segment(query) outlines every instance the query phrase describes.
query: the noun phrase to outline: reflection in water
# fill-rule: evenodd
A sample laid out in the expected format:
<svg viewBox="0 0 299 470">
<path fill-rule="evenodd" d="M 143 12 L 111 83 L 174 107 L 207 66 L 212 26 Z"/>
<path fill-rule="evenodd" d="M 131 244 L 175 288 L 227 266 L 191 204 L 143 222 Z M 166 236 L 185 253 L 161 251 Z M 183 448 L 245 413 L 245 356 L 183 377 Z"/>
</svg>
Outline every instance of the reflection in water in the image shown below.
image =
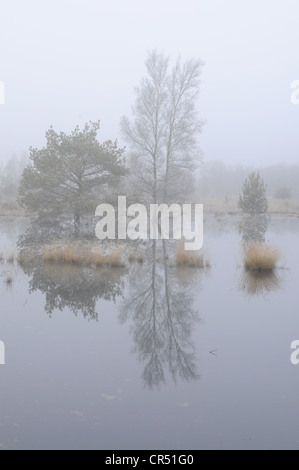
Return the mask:
<svg viewBox="0 0 299 470">
<path fill-rule="evenodd" d="M 166 381 L 166 373 L 169 373 L 174 381 L 179 377 L 188 382 L 198 379 L 195 349 L 190 338 L 196 321 L 200 320 L 197 312 L 193 307 L 194 296 L 198 291 L 198 280 L 199 270 L 195 268 L 177 268 L 172 265 L 167 252 L 168 248 L 167 242 L 162 242 L 159 249 L 156 241 L 150 242 L 144 252 L 143 262 L 131 262 L 130 270 L 86 267 L 54 262 L 45 262 L 42 256 L 29 257 L 32 252 L 32 233 L 28 231 L 26 236 L 19 240 L 20 254 L 25 256 L 21 265 L 24 272 L 30 277 L 29 286 L 30 293 L 39 291 L 46 295 L 45 311 L 51 316 L 55 309 L 62 310 L 67 307 L 76 315 L 82 312 L 84 317 L 90 319 L 98 319 L 96 308 L 98 299 L 114 301 L 119 297 L 124 297 L 120 310 L 120 318 L 123 323 L 130 318 L 133 322 L 132 331 L 135 348 L 139 359 L 144 365 L 142 377 L 144 384 L 152 390 Z M 34 241 L 35 254 L 42 246 L 42 238 L 37 235 Z M 124 275 L 128 276 L 124 283 Z M 125 284 L 127 288 L 124 296 Z"/>
<path fill-rule="evenodd" d="M 170 266 L 167 254 L 166 242 L 163 242 L 163 250 L 158 250 L 157 244 L 154 240 L 147 252 L 146 260 L 142 265 L 138 264 L 133 265 L 130 273 L 129 288 L 125 299 L 122 305 L 120 318 L 123 323 L 130 318 L 133 320 L 132 331 L 135 347 L 140 362 L 145 363 L 142 378 L 145 385 L 151 389 L 158 387 L 166 380 L 165 373 L 167 369 L 175 382 L 178 376 L 187 381 L 195 380 L 199 378 L 197 371 L 195 354 L 191 339 L 194 323 L 199 320 L 198 313 L 193 307 L 194 287 L 190 281 L 191 276 L 197 271 L 189 268 L 189 284 L 181 288 L 175 269 Z"/>
<path fill-rule="evenodd" d="M 123 270 L 83 268 L 79 266 L 67 265 L 58 265 L 55 263 L 47 263 L 41 262 L 25 262 L 22 267 L 25 273 L 31 277 L 29 284 L 29 292 L 41 291 L 46 297 L 45 311 L 51 316 L 55 309 L 61 310 L 68 308 L 76 315 L 81 312 L 85 318 L 98 320 L 98 315 L 96 308 L 97 301 L 101 299 L 115 302 L 116 298 L 122 295 L 124 284 L 122 280 Z"/>
<path fill-rule="evenodd" d="M 244 244 L 250 242 L 254 242 L 265 243 L 265 235 L 269 225 L 270 220 L 268 214 L 261 214 L 259 215 L 247 216 L 242 219 L 239 226 L 239 232 L 242 237 L 242 243 Z"/>
<path fill-rule="evenodd" d="M 24 235 L 20 237 L 18 242 L 19 252 L 19 259 L 22 258 L 21 266 L 25 274 L 31 278 L 29 282 L 29 293 L 39 291 L 46 295 L 45 311 L 51 316 L 55 309 L 61 310 L 68 308 L 76 315 L 82 312 L 84 318 L 93 319 L 98 320 L 98 313 L 96 310 L 97 301 L 101 299 L 115 302 L 118 297 L 122 296 L 124 287 L 123 277 L 125 273 L 124 269 L 97 268 L 78 266 L 71 264 L 64 264 L 53 262 L 44 262 L 42 255 L 38 256 L 44 241 L 49 239 L 50 235 L 49 231 L 45 231 L 37 228 L 34 232 L 34 226 L 31 226 Z"/>
<path fill-rule="evenodd" d="M 274 292 L 280 289 L 283 281 L 282 277 L 278 275 L 277 271 L 272 272 L 268 272 L 250 271 L 244 270 L 240 283 L 240 290 L 249 295 L 264 295 L 268 293 Z"/>
<path fill-rule="evenodd" d="M 252 271 L 244 269 L 240 282 L 239 289 L 248 295 L 264 295 L 278 290 L 281 288 L 282 280 L 281 276 L 278 275 L 277 270 L 268 272 L 264 271 Z M 242 244 L 245 245 L 250 242 L 261 243 L 265 243 L 266 240 L 265 235 L 269 225 L 270 220 L 268 214 L 259 214 L 261 215 L 245 216 L 239 226 L 239 232 L 242 237 Z"/>
</svg>

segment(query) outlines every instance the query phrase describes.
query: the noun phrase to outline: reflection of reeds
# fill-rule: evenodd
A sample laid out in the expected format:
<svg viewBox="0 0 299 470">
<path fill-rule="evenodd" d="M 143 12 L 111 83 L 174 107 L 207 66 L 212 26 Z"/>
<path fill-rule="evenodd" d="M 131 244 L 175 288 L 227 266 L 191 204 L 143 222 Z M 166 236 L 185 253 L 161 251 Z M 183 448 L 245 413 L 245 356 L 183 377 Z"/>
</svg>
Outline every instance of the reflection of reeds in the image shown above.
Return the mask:
<svg viewBox="0 0 299 470">
<path fill-rule="evenodd" d="M 129 257 L 128 258 L 129 262 L 137 262 L 141 264 L 144 262 L 144 257 L 142 253 L 130 253 Z"/>
<path fill-rule="evenodd" d="M 269 245 L 257 243 L 252 242 L 245 245 L 244 248 L 244 266 L 246 270 L 259 272 L 264 271 L 272 271 L 276 268 L 277 264 L 281 257 L 281 251 L 276 247 Z"/>
<path fill-rule="evenodd" d="M 5 283 L 8 285 L 11 285 L 13 282 L 13 276 L 11 274 L 7 274 L 5 279 Z"/>
<path fill-rule="evenodd" d="M 210 264 L 208 260 L 206 260 L 204 254 L 199 254 L 192 251 L 186 251 L 184 248 L 184 243 L 182 240 L 178 245 L 177 249 L 176 258 L 176 265 L 179 266 L 184 266 L 198 268 L 206 268 L 210 267 Z"/>
<path fill-rule="evenodd" d="M 101 283 L 101 280 L 108 278 L 114 281 L 118 281 L 122 275 L 122 270 L 115 269 L 109 266 L 102 265 L 94 269 L 91 268 L 82 270 L 82 266 L 69 264 L 49 263 L 44 263 L 43 265 L 39 265 L 39 272 L 41 276 L 47 278 L 55 283 L 64 285 L 77 284 L 79 289 L 83 278 L 87 283 L 96 280 L 98 285 Z"/>
<path fill-rule="evenodd" d="M 246 294 L 252 295 L 256 295 L 263 294 L 276 291 L 281 287 L 282 280 L 275 272 L 271 271 L 250 271 L 246 270 L 248 271 L 244 271 L 244 275 L 242 279 L 240 287 Z"/>
</svg>

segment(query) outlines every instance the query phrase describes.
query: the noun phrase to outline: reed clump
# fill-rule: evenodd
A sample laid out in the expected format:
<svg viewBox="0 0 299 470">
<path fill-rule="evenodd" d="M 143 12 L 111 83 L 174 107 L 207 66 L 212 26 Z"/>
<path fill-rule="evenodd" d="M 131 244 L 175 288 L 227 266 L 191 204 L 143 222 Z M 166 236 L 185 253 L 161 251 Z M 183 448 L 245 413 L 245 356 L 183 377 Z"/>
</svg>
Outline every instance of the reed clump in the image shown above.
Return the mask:
<svg viewBox="0 0 299 470">
<path fill-rule="evenodd" d="M 86 247 L 78 246 L 78 244 L 71 244 L 64 244 L 51 247 L 45 250 L 43 257 L 44 261 L 50 263 L 72 264 L 82 266 L 89 266 L 93 265 L 97 267 L 105 266 L 116 267 L 124 267 L 125 265 L 122 258 L 122 252 L 118 249 L 108 254 L 104 254 L 98 251 L 92 251 Z"/>
<path fill-rule="evenodd" d="M 184 243 L 180 242 L 177 248 L 176 257 L 176 265 L 179 266 L 183 266 L 197 268 L 202 268 L 202 269 L 210 267 L 210 263 L 203 253 L 199 254 L 196 252 L 192 251 L 188 251 L 184 249 Z"/>
<path fill-rule="evenodd" d="M 113 252 L 107 255 L 106 254 L 105 260 L 106 264 L 111 267 L 124 267 L 125 265 L 122 259 L 122 254 L 121 250 L 117 250 Z"/>
<path fill-rule="evenodd" d="M 12 254 L 8 255 L 6 259 L 7 263 L 12 264 L 14 263 L 15 257 L 14 253 L 10 253 Z"/>
<path fill-rule="evenodd" d="M 128 258 L 129 262 L 137 262 L 141 264 L 144 262 L 144 255 L 141 253 L 130 253 L 130 254 Z"/>
<path fill-rule="evenodd" d="M 279 248 L 268 244 L 264 244 L 252 242 L 245 245 L 243 249 L 243 260 L 245 269 L 249 271 L 264 272 L 270 272 L 274 270 L 277 266 L 277 264 L 281 258 L 282 254 Z"/>
</svg>

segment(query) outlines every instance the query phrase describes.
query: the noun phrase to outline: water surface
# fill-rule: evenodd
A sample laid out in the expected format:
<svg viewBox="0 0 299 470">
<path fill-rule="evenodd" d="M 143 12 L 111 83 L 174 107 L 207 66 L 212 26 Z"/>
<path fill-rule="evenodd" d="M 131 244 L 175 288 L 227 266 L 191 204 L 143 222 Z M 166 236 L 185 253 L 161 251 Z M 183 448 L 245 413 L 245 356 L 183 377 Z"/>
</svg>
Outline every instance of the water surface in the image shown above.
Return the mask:
<svg viewBox="0 0 299 470">
<path fill-rule="evenodd" d="M 0 338 L 6 346 L 6 366 L 0 366 L 0 449 L 219 449 L 282 448 L 297 449 L 299 445 L 299 427 L 298 410 L 299 368 L 290 364 L 291 342 L 299 337 L 298 302 L 299 254 L 297 246 L 299 231 L 299 218 L 278 218 L 270 223 L 265 238 L 283 249 L 285 255 L 280 268 L 271 279 L 258 279 L 245 275 L 241 263 L 241 237 L 237 217 L 210 217 L 205 220 L 204 246 L 212 265 L 209 270 L 179 269 L 159 250 L 149 245 L 144 263 L 131 263 L 126 268 L 110 270 L 38 264 L 20 267 L 3 262 L 0 268 Z M 27 223 L 19 219 L 1 219 L 0 223 L 1 241 L 4 251 L 11 251 Z M 13 274 L 14 282 L 10 286 L 4 281 L 7 273 Z"/>
</svg>

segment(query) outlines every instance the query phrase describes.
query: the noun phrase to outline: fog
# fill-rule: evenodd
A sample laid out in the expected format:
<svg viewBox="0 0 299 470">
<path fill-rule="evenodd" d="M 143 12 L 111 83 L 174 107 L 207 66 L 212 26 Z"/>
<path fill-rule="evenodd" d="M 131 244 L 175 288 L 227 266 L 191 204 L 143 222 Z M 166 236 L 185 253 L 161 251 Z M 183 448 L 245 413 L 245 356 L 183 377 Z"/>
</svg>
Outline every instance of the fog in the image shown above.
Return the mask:
<svg viewBox="0 0 299 470">
<path fill-rule="evenodd" d="M 192 449 L 298 449 L 299 422 L 296 415 L 299 355 L 298 325 L 299 231 L 299 182 L 298 137 L 299 123 L 298 0 L 251 0 L 193 0 L 111 1 L 91 0 L 14 0 L 1 3 L 0 130 L 0 369 L 1 385 L 0 416 L 0 450 L 96 450 L 150 450 L 162 463 L 164 449 L 176 449 L 186 461 L 172 459 L 172 463 L 193 463 Z"/>
<path fill-rule="evenodd" d="M 234 0 L 189 0 L 185 2 L 169 0 L 147 2 L 111 0 L 107 2 L 96 0 L 57 0 L 29 1 L 14 0 L 1 3 L 1 58 L 0 79 L 5 85 L 5 105 L 0 106 L 1 139 L 0 154 L 1 163 L 7 161 L 13 153 L 20 155 L 31 146 L 40 147 L 45 144 L 45 133 L 51 124 L 58 131 L 68 131 L 90 120 L 101 120 L 100 140 L 117 138 L 122 145 L 119 125 L 121 116 L 129 115 L 134 99 L 134 88 L 144 74 L 144 62 L 147 52 L 155 48 L 163 51 L 174 59 L 179 55 L 184 59 L 195 58 L 205 62 L 202 72 L 199 105 L 199 116 L 206 121 L 199 140 L 205 161 L 221 160 L 227 163 L 265 166 L 283 162 L 292 164 L 298 161 L 299 106 L 291 105 L 291 83 L 299 77 L 299 66 L 297 49 L 299 4 L 296 0 L 269 0 L 245 2 Z"/>
</svg>

